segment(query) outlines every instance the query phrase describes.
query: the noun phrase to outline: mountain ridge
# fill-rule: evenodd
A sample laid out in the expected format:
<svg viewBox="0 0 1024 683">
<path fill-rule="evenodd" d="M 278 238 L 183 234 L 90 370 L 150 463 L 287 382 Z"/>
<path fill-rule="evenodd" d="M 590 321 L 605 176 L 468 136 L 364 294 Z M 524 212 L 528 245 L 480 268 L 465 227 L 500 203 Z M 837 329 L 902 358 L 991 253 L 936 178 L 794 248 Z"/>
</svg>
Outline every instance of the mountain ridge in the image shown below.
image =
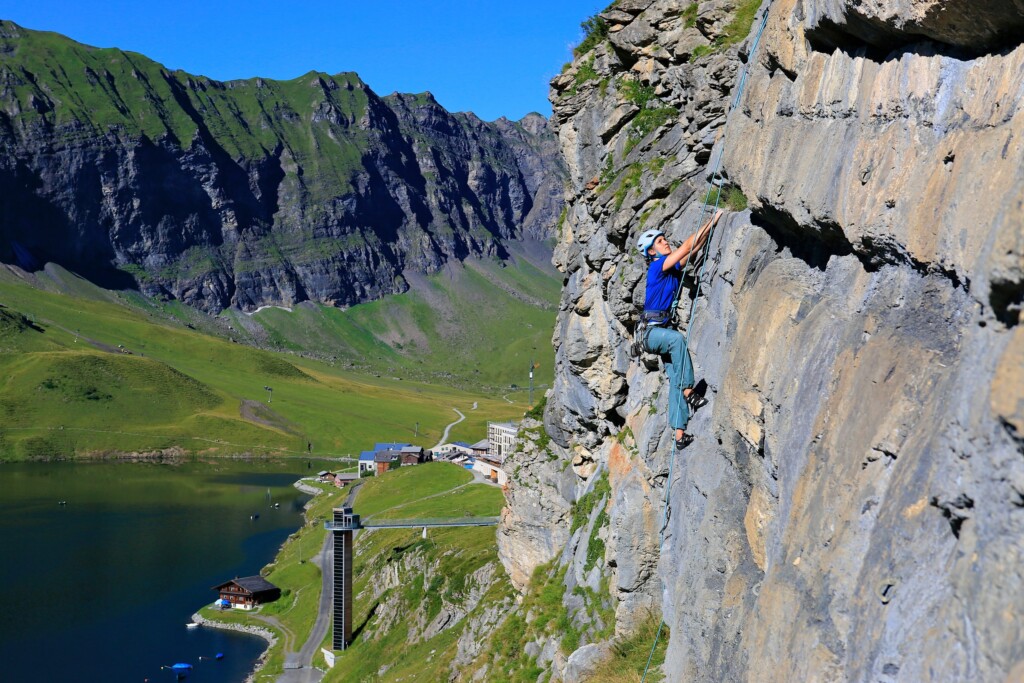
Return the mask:
<svg viewBox="0 0 1024 683">
<path fill-rule="evenodd" d="M 448 261 L 473 256 L 505 256 L 508 240 L 549 239 L 561 206 L 563 167 L 546 120 L 533 113 L 518 121 L 484 122 L 471 113 L 448 113 L 427 93 L 378 96 L 352 71 L 329 75 L 314 70 L 288 82 L 259 77 L 221 81 L 166 68 L 138 53 L 82 45 L 58 34 L 32 31 L 2 20 L 0 34 L 0 189 L 11 200 L 0 207 L 0 260 L 30 268 L 51 260 L 113 288 L 136 286 L 148 295 L 179 300 L 208 312 L 312 301 L 344 307 L 408 290 L 402 270 L 435 273 Z"/>
</svg>

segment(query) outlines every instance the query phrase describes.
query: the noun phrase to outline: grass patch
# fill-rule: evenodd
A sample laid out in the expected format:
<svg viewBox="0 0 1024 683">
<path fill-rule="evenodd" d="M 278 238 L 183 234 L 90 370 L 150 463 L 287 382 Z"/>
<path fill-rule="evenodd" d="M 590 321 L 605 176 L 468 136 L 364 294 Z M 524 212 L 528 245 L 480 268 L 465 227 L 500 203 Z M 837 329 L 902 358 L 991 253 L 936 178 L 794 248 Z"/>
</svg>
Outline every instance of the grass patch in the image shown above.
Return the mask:
<svg viewBox="0 0 1024 683">
<path fill-rule="evenodd" d="M 594 524 L 588 540 L 587 551 L 587 558 L 583 571 L 588 572 L 599 561 L 603 561 L 605 553 L 605 543 L 599 536 L 599 531 L 608 524 L 609 518 L 606 510 L 602 507 Z"/>
<path fill-rule="evenodd" d="M 717 186 L 712 186 L 707 192 L 704 199 L 705 203 L 709 206 L 724 206 L 732 211 L 739 212 L 745 210 L 748 206 L 748 201 L 745 195 L 740 188 L 734 185 L 729 185 L 724 188 Z"/>
<path fill-rule="evenodd" d="M 477 258 L 420 281 L 412 291 L 342 310 L 327 306 L 299 307 L 290 312 L 279 309 L 266 309 L 251 317 L 286 348 L 319 354 L 330 348 L 328 362 L 366 372 L 431 382 L 492 389 L 516 384 L 522 387 L 531 358 L 538 360 L 536 382 L 549 384 L 553 379 L 554 354 L 550 342 L 560 290 L 560 279 L 552 272 L 536 267 L 523 257 L 503 264 Z M 508 396 L 525 404 L 525 392 Z"/>
<path fill-rule="evenodd" d="M 627 681 L 639 683 L 646 667 L 661 621 L 655 616 L 651 615 L 641 623 L 635 631 L 628 637 L 615 641 L 612 646 L 612 656 L 600 664 L 588 679 L 588 683 L 620 683 Z M 661 681 L 660 667 L 664 662 L 670 633 L 668 627 L 664 626 L 661 631 L 657 646 L 651 659 L 647 681 Z"/>
<path fill-rule="evenodd" d="M 580 635 L 563 603 L 564 583 L 567 567 L 555 568 L 552 562 L 535 568 L 521 605 L 497 628 L 477 662 L 489 664 L 487 680 L 497 683 L 534 683 L 543 672 L 534 659 L 525 653 L 526 644 L 543 636 L 553 637 L 559 640 L 563 654 L 569 654 L 579 646 Z M 531 615 L 533 619 L 528 622 L 524 615 Z"/>
<path fill-rule="evenodd" d="M 582 496 L 580 499 L 573 503 L 571 511 L 572 515 L 572 521 L 570 534 L 574 533 L 577 529 L 586 524 L 595 505 L 606 499 L 610 492 L 610 484 L 608 478 L 607 472 L 602 472 L 601 476 L 594 484 L 593 488 Z"/>
<path fill-rule="evenodd" d="M 630 123 L 629 133 L 625 146 L 626 155 L 643 139 L 652 132 L 677 117 L 679 113 L 676 108 L 662 104 L 656 96 L 654 86 L 644 85 L 637 79 L 630 77 L 624 77 L 619 79 L 617 86 L 618 91 L 625 100 L 638 106 L 640 110 Z"/>
<path fill-rule="evenodd" d="M 631 124 L 630 136 L 640 141 L 655 130 L 671 121 L 679 115 L 678 110 L 670 106 L 662 106 L 664 107 L 648 108 L 644 109 L 636 115 Z"/>
<path fill-rule="evenodd" d="M 655 99 L 655 90 L 653 86 L 644 85 L 637 79 L 630 77 L 619 78 L 617 86 L 619 92 L 625 100 L 634 104 L 643 109 L 647 107 L 648 103 Z"/>
<path fill-rule="evenodd" d="M 687 28 L 691 28 L 696 25 L 698 10 L 698 3 L 691 3 L 682 12 L 681 16 L 684 20 L 684 26 Z"/>
<path fill-rule="evenodd" d="M 690 56 L 690 61 L 694 61 L 717 51 L 719 45 L 717 42 L 709 45 L 699 45 L 694 48 Z"/>
<path fill-rule="evenodd" d="M 354 510 L 365 519 L 376 516 L 383 511 L 421 499 L 427 496 L 434 496 L 470 482 L 474 476 L 467 470 L 451 463 L 435 462 L 411 467 L 402 467 L 366 481 L 359 492 Z M 444 516 L 432 513 L 431 517 Z"/>
<path fill-rule="evenodd" d="M 757 10 L 761 4 L 760 0 L 742 0 L 737 8 L 733 18 L 724 30 L 721 44 L 726 47 L 739 43 L 750 33 Z"/>
<path fill-rule="evenodd" d="M 572 96 L 576 95 L 580 86 L 588 82 L 599 79 L 599 75 L 593 66 L 594 62 L 593 56 L 590 59 L 581 63 L 578 67 L 573 80 L 573 84 L 566 92 L 567 95 Z"/>
<path fill-rule="evenodd" d="M 615 209 L 619 210 L 630 192 L 640 186 L 640 182 L 643 172 L 643 164 L 639 161 L 627 167 L 624 176 L 619 186 L 614 193 Z"/>
</svg>

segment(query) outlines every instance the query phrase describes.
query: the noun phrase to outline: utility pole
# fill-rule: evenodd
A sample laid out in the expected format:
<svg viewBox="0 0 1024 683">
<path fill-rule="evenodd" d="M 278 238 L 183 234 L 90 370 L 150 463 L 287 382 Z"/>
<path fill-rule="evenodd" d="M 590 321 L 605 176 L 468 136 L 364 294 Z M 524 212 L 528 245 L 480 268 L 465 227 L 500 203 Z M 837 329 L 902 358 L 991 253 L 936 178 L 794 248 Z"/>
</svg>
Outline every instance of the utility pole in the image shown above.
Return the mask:
<svg viewBox="0 0 1024 683">
<path fill-rule="evenodd" d="M 529 406 L 532 410 L 533 404 L 533 390 L 534 368 L 534 360 L 531 358 L 529 374 Z"/>
<path fill-rule="evenodd" d="M 415 424 L 415 437 L 418 438 L 418 432 L 419 424 L 418 420 Z"/>
</svg>

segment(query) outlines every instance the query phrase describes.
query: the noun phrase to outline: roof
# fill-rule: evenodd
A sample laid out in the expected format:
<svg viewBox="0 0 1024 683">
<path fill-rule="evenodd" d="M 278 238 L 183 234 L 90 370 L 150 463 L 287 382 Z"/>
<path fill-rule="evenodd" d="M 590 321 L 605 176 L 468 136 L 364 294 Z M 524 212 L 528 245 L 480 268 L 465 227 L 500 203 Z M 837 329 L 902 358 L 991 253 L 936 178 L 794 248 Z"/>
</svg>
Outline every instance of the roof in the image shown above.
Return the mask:
<svg viewBox="0 0 1024 683">
<path fill-rule="evenodd" d="M 400 453 L 395 451 L 389 450 L 384 450 L 376 453 L 374 458 L 375 462 L 390 462 L 395 460 L 400 457 Z"/>
<path fill-rule="evenodd" d="M 395 450 L 399 450 L 404 447 L 412 445 L 408 443 L 397 443 L 399 442 L 388 443 L 384 443 L 375 443 L 373 449 L 374 451 Z"/>
<path fill-rule="evenodd" d="M 360 454 L 359 459 L 361 462 L 366 461 L 374 461 L 375 451 L 369 450 L 371 451 L 361 451 Z"/>
<path fill-rule="evenodd" d="M 466 442 L 462 441 L 456 441 L 451 443 L 451 445 L 458 446 L 464 448 L 469 448 L 472 446 Z"/>
<path fill-rule="evenodd" d="M 331 474 L 331 472 L 327 471 L 320 471 L 317 476 L 323 477 L 323 476 Z"/>
<path fill-rule="evenodd" d="M 278 590 L 278 587 L 268 581 L 260 576 L 249 576 L 251 577 L 236 578 L 218 585 L 214 587 L 214 590 L 218 590 L 232 583 L 236 584 L 245 590 L 251 593 L 256 593 L 271 590 Z"/>
<path fill-rule="evenodd" d="M 417 454 L 422 452 L 423 448 L 419 446 L 406 446 L 400 449 L 403 454 L 408 453 L 413 453 Z"/>
<path fill-rule="evenodd" d="M 474 449 L 485 450 L 489 449 L 489 443 L 488 439 L 484 439 L 471 445 L 470 448 Z"/>
<path fill-rule="evenodd" d="M 341 480 L 354 480 L 359 479 L 359 474 L 355 473 L 339 473 L 335 475 L 336 479 Z"/>
</svg>

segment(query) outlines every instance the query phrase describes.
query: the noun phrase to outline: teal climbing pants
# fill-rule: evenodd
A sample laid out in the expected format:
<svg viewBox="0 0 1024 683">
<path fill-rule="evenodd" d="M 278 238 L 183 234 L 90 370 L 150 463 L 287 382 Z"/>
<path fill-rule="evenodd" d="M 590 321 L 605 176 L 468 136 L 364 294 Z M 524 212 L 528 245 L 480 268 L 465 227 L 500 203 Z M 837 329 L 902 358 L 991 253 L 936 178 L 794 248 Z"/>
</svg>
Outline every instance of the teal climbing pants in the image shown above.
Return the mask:
<svg viewBox="0 0 1024 683">
<path fill-rule="evenodd" d="M 672 429 L 685 429 L 689 418 L 689 410 L 683 395 L 684 388 L 692 388 L 694 381 L 694 370 L 683 334 L 674 329 L 655 326 L 648 330 L 646 339 L 647 351 L 667 357 L 666 369 L 669 380 L 669 421 Z"/>
</svg>

